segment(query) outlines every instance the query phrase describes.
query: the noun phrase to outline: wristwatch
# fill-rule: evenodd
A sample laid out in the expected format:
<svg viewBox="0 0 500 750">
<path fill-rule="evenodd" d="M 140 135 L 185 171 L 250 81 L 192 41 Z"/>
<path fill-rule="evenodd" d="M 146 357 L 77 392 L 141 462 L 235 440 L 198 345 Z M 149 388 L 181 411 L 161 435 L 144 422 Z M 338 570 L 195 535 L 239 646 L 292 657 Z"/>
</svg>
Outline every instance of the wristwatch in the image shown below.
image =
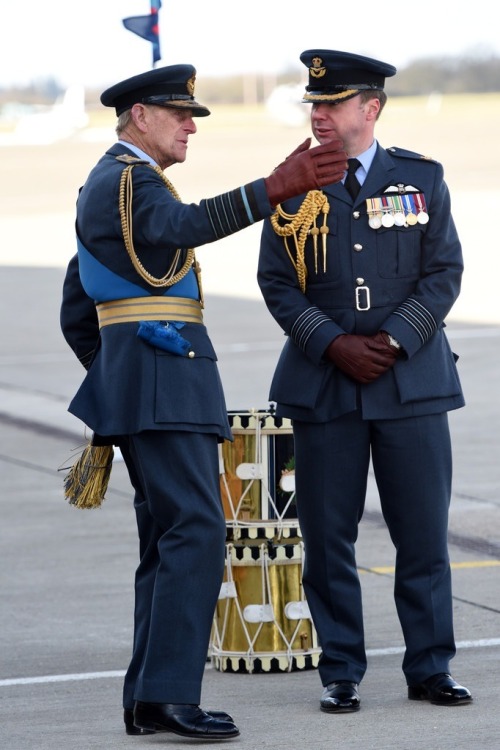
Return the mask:
<svg viewBox="0 0 500 750">
<path fill-rule="evenodd" d="M 399 351 L 401 349 L 401 345 L 391 334 L 387 333 L 389 344 L 391 346 L 397 350 Z"/>
</svg>

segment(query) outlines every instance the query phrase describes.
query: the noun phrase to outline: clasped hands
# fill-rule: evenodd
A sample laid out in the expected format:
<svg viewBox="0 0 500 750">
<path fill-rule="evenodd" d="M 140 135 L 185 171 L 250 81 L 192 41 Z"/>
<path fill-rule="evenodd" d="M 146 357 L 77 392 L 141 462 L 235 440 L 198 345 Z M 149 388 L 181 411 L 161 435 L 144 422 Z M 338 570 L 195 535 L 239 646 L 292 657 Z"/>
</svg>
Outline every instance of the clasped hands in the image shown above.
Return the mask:
<svg viewBox="0 0 500 750">
<path fill-rule="evenodd" d="M 400 352 L 390 345 L 387 333 L 380 331 L 372 336 L 345 334 L 341 334 L 330 343 L 326 351 L 326 358 L 333 363 L 344 373 L 360 383 L 367 384 L 375 380 L 392 367 Z"/>
</svg>

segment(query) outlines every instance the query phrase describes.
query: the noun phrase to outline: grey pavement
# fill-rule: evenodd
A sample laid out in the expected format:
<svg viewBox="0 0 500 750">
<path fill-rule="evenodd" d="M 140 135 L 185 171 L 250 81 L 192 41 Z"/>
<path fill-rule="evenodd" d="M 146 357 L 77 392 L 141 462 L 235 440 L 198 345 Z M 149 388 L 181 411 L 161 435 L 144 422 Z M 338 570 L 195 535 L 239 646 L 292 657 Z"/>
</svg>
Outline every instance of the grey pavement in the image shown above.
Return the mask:
<svg viewBox="0 0 500 750">
<path fill-rule="evenodd" d="M 9 750 L 109 750 L 126 747 L 182 747 L 197 744 L 168 734 L 133 738 L 124 734 L 121 707 L 122 676 L 129 658 L 132 630 L 133 580 L 138 550 L 131 492 L 123 463 L 115 461 L 106 500 L 100 510 L 78 511 L 67 504 L 63 496 L 63 473 L 85 441 L 83 426 L 65 410 L 84 373 L 59 333 L 58 315 L 63 269 L 0 266 L 2 325 L 0 360 L 0 582 L 0 747 Z M 458 650 L 453 666 L 454 676 L 473 690 L 474 704 L 458 708 L 441 708 L 407 700 L 401 666 L 403 642 L 392 599 L 394 551 L 385 528 L 372 480 L 358 543 L 358 560 L 363 588 L 369 668 L 361 687 L 362 708 L 358 714 L 334 716 L 320 713 L 318 705 L 321 687 L 316 669 L 264 674 L 241 674 L 219 671 L 207 661 L 202 705 L 231 711 L 242 733 L 234 748 L 396 750 L 497 750 L 500 746 L 500 455 L 500 404 L 498 380 L 500 369 L 500 322 L 471 322 L 472 316 L 450 320 L 448 329 L 453 348 L 460 355 L 459 366 L 468 405 L 451 415 L 455 468 L 450 528 L 450 550 L 453 568 L 455 625 Z M 205 318 L 217 350 L 229 410 L 267 409 L 268 386 L 283 338 L 260 300 L 207 294 Z"/>
</svg>

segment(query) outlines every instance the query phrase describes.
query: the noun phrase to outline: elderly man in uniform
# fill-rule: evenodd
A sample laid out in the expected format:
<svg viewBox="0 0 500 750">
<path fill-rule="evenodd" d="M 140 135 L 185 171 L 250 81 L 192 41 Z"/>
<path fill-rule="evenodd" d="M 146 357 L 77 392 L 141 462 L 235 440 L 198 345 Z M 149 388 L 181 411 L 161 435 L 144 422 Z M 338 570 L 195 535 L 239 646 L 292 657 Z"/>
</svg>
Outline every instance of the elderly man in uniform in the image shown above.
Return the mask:
<svg viewBox="0 0 500 750">
<path fill-rule="evenodd" d="M 197 204 L 183 204 L 162 170 L 185 160 L 189 137 L 197 131 L 194 118 L 210 115 L 208 108 L 194 99 L 195 69 L 190 65 L 172 65 L 143 73 L 112 86 L 101 95 L 101 103 L 116 110 L 118 140 L 97 163 L 78 195 L 76 222 L 78 254 L 70 261 L 64 284 L 61 317 L 63 335 L 88 372 L 68 409 L 94 431 L 94 443 L 119 445 L 134 488 L 141 560 L 136 572 L 133 653 L 125 678 L 123 697 L 125 727 L 128 735 L 164 731 L 195 739 L 231 739 L 240 733 L 229 715 L 221 711 L 204 711 L 198 706 L 214 610 L 223 576 L 226 528 L 219 489 L 218 441 L 232 439 L 215 354 L 203 322 L 201 288 L 193 247 L 221 239 L 271 215 L 275 206 L 287 198 L 341 179 L 347 160 L 338 141 L 309 149 L 309 138 L 269 176 Z"/>
<path fill-rule="evenodd" d="M 447 412 L 465 405 L 454 356 L 446 339 L 444 321 L 459 294 L 463 267 L 461 247 L 450 211 L 450 198 L 441 163 L 395 146 L 385 150 L 374 137 L 375 126 L 386 101 L 385 79 L 397 72 L 392 65 L 348 52 L 318 49 L 303 52 L 300 59 L 310 73 L 304 101 L 312 104 L 311 123 L 313 134 L 321 145 L 340 138 L 350 158 L 344 181 L 287 201 L 264 223 L 258 278 L 267 306 L 288 337 L 274 375 L 269 398 L 277 403 L 277 415 L 293 419 L 298 516 L 305 543 L 304 588 L 322 648 L 319 671 L 324 688 L 320 703 L 321 710 L 334 713 L 356 711 L 361 706 L 358 687 L 366 669 L 361 592 L 356 566 L 355 545 L 364 506 L 371 459 L 383 515 L 396 550 L 394 597 L 406 645 L 402 666 L 410 698 L 447 706 L 471 703 L 471 693 L 452 678 L 448 668 L 455 651 L 450 564 L 447 546 L 448 512 L 451 494 L 452 460 Z"/>
</svg>

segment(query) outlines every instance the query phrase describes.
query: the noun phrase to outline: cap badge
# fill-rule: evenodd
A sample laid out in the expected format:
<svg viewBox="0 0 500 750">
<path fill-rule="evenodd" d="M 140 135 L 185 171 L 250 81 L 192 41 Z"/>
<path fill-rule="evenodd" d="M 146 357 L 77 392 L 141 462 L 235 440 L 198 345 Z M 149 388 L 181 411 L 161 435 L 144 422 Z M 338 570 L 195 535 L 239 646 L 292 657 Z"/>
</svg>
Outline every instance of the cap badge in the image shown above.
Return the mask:
<svg viewBox="0 0 500 750">
<path fill-rule="evenodd" d="M 320 57 L 313 57 L 312 60 L 312 65 L 309 70 L 311 77 L 316 78 L 322 78 L 326 73 L 326 68 L 322 65 L 323 61 Z"/>
<path fill-rule="evenodd" d="M 195 84 L 195 75 L 194 75 L 186 82 L 187 90 L 190 96 L 194 96 Z"/>
</svg>

